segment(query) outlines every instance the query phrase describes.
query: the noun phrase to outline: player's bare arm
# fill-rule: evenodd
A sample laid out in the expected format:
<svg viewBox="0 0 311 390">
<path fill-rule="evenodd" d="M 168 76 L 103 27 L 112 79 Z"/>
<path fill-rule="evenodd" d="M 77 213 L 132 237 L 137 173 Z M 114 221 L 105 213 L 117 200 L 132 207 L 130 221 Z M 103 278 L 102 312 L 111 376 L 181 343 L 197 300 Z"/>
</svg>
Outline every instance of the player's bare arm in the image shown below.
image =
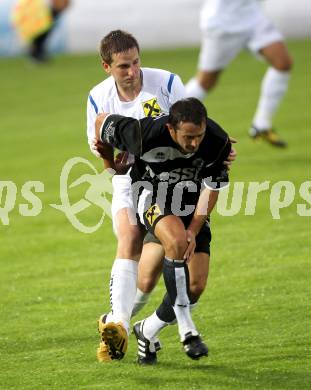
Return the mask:
<svg viewBox="0 0 311 390">
<path fill-rule="evenodd" d="M 100 137 L 101 130 L 105 119 L 109 114 L 110 113 L 101 113 L 97 115 L 95 123 L 95 133 L 96 137 L 93 141 L 92 143 L 92 147 L 97 153 L 99 157 L 103 159 L 105 169 L 112 169 L 116 171 L 117 173 L 117 168 L 115 163 L 114 160 L 114 156 L 113 147 L 107 143 L 102 141 Z"/>
<path fill-rule="evenodd" d="M 100 135 L 103 124 L 105 119 L 109 114 L 110 113 L 101 113 L 97 115 L 95 123 L 95 131 L 96 139 L 100 141 L 101 139 Z"/>
<path fill-rule="evenodd" d="M 232 164 L 236 159 L 237 155 L 237 151 L 235 149 L 232 145 L 232 144 L 237 143 L 237 140 L 235 138 L 229 137 L 231 143 L 231 150 L 227 158 L 224 162 L 224 165 L 226 165 L 229 171 Z"/>
</svg>

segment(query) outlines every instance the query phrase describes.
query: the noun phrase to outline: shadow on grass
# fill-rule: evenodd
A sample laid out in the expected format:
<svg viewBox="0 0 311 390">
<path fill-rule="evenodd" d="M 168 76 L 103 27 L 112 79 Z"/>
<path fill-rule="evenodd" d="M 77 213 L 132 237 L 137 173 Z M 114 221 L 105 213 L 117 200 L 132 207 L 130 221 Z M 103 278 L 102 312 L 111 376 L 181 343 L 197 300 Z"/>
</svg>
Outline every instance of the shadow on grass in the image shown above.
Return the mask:
<svg viewBox="0 0 311 390">
<path fill-rule="evenodd" d="M 256 388 L 273 389 L 298 389 L 307 389 L 311 382 L 311 373 L 307 373 L 302 371 L 281 369 L 272 369 L 263 367 L 251 368 L 243 368 L 226 365 L 216 365 L 205 363 L 192 364 L 190 363 L 176 363 L 172 362 L 158 363 L 157 367 L 148 368 L 148 375 L 145 367 L 140 367 L 136 370 L 135 381 L 138 386 L 147 386 L 153 388 L 195 389 L 215 388 L 240 389 L 252 389 Z M 162 375 L 165 370 L 167 374 Z"/>
</svg>

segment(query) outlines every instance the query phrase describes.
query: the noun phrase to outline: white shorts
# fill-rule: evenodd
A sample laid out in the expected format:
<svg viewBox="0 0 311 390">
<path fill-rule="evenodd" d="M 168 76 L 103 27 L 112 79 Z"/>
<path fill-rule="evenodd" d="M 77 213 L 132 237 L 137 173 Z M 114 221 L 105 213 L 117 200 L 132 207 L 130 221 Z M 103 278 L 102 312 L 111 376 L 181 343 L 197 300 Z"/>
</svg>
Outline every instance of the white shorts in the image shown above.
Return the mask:
<svg viewBox="0 0 311 390">
<path fill-rule="evenodd" d="M 144 214 L 152 205 L 152 197 L 153 191 L 152 191 L 148 189 L 144 188 L 140 195 L 138 200 L 137 211 L 139 218 L 140 221 L 142 225 L 145 225 L 144 218 Z"/>
<path fill-rule="evenodd" d="M 198 66 L 199 69 L 205 71 L 214 71 L 223 69 L 238 55 L 240 51 L 246 48 L 258 55 L 259 50 L 275 42 L 283 41 L 283 37 L 270 20 L 263 14 L 258 14 L 253 27 L 244 31 L 236 32 L 228 32 L 224 31 L 220 28 L 215 28 L 208 30 L 204 30 L 202 40 Z"/>
<path fill-rule="evenodd" d="M 112 179 L 113 192 L 111 209 L 113 226 L 114 233 L 117 235 L 117 215 L 118 211 L 124 208 L 128 209 L 128 213 L 130 220 L 130 224 L 137 224 L 136 215 L 134 208 L 132 196 L 132 189 L 131 185 L 132 183 L 130 175 L 126 174 L 127 175 L 114 175 Z"/>
</svg>

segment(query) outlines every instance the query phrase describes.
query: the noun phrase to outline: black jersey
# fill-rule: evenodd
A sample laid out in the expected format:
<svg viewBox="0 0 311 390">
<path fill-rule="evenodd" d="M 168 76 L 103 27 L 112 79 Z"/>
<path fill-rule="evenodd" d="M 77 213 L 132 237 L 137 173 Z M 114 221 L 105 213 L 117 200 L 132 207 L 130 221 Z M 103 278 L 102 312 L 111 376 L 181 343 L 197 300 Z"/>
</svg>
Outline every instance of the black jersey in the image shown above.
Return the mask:
<svg viewBox="0 0 311 390">
<path fill-rule="evenodd" d="M 231 149 L 231 144 L 227 133 L 212 119 L 208 118 L 205 135 L 198 149 L 195 153 L 182 154 L 178 145 L 173 140 L 166 125 L 168 120 L 167 115 L 155 118 L 148 117 L 138 120 L 118 115 L 110 115 L 105 120 L 101 134 L 101 139 L 111 144 L 118 149 L 128 151 L 135 156 L 135 162 L 131 171 L 132 181 L 150 183 L 154 191 L 159 188 L 166 191 L 167 197 L 171 198 L 178 188 L 182 189 L 183 202 L 185 201 L 189 204 L 196 204 L 203 183 L 211 189 L 220 189 L 228 184 L 228 176 L 226 167 L 223 163 L 227 158 Z"/>
</svg>

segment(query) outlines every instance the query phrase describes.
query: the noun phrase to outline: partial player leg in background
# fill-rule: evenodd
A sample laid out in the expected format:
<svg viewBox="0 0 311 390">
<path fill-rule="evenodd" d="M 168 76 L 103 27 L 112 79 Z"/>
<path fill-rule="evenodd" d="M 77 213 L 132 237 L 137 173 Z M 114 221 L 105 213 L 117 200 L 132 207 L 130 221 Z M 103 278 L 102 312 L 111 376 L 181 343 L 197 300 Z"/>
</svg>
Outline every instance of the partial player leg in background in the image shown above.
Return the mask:
<svg viewBox="0 0 311 390">
<path fill-rule="evenodd" d="M 108 355 L 106 351 L 108 348 L 108 354 L 112 354 L 115 359 L 121 359 L 124 355 L 126 351 L 130 319 L 132 312 L 136 293 L 138 260 L 142 247 L 142 233 L 138 225 L 132 224 L 133 210 L 126 208 L 122 208 L 116 213 L 115 228 L 118 239 L 118 244 L 116 258 L 112 267 L 110 283 L 110 300 L 111 310 L 106 316 L 101 316 L 99 321 L 100 343 L 97 353 L 98 360 L 103 361 L 108 360 L 101 357 Z"/>
<path fill-rule="evenodd" d="M 292 61 L 286 47 L 282 41 L 268 45 L 259 51 L 271 66 L 267 70 L 261 85 L 261 91 L 257 107 L 253 121 L 253 125 L 250 131 L 250 136 L 255 139 L 261 138 L 275 146 L 280 147 L 284 147 L 288 144 L 282 140 L 274 130 L 272 121 L 288 87 L 290 72 L 292 65 Z"/>
<path fill-rule="evenodd" d="M 161 275 L 163 266 L 164 252 L 162 245 L 159 242 L 153 235 L 147 233 L 148 237 L 144 237 L 150 239 L 146 242 L 145 240 L 139 263 L 138 268 L 138 275 L 137 290 L 132 316 L 135 316 L 146 304 L 152 291 L 156 285 Z M 151 237 L 153 237 L 153 242 Z"/>
<path fill-rule="evenodd" d="M 242 49 L 246 43 L 247 37 L 246 33 L 237 33 L 233 34 L 210 30 L 210 31 L 203 32 L 201 47 L 198 63 L 198 71 L 196 77 L 192 78 L 186 85 L 186 92 L 189 97 L 195 97 L 203 101 L 209 92 L 216 86 L 222 71 L 226 68 L 231 61 L 235 58 Z"/>
</svg>

